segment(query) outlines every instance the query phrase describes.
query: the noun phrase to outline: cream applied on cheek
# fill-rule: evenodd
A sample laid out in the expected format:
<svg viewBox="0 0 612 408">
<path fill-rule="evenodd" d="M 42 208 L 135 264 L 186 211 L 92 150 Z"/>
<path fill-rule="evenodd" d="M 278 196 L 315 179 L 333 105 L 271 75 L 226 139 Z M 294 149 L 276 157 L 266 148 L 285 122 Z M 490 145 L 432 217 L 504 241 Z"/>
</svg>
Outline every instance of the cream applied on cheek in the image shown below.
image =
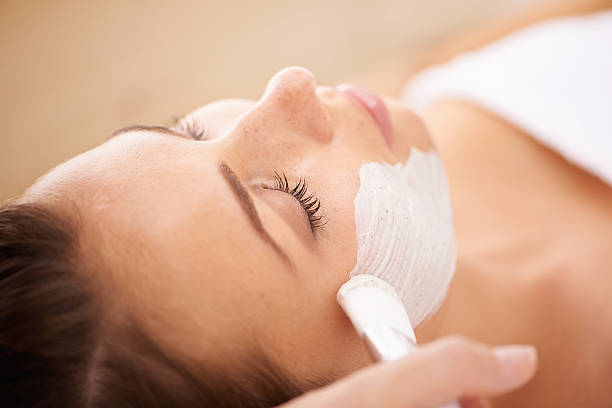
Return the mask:
<svg viewBox="0 0 612 408">
<path fill-rule="evenodd" d="M 364 163 L 359 170 L 360 186 L 354 202 L 355 210 L 356 236 L 358 245 L 357 262 L 350 275 L 371 274 L 389 283 L 397 292 L 414 327 L 433 314 L 444 300 L 454 273 L 456 260 L 456 247 L 448 183 L 443 165 L 437 154 L 432 151 L 426 153 L 414 148 L 405 164 Z"/>
</svg>

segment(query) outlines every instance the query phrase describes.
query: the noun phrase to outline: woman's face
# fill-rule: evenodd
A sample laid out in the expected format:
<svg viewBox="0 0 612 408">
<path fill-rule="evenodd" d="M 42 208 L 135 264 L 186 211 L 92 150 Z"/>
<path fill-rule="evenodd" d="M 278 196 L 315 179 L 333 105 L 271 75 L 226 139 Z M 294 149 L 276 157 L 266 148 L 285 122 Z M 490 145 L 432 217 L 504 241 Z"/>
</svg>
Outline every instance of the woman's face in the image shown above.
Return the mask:
<svg viewBox="0 0 612 408">
<path fill-rule="evenodd" d="M 70 198 L 81 214 L 83 226 L 82 248 L 93 264 L 103 263 L 111 268 L 96 268 L 95 278 L 101 291 L 108 288 L 109 304 L 142 317 L 157 338 L 195 361 L 220 365 L 237 364 L 256 348 L 263 349 L 268 357 L 302 381 L 339 377 L 370 362 L 364 347 L 335 300 L 337 289 L 346 281 L 357 259 L 353 202 L 359 186 L 358 170 L 364 162 L 377 161 L 397 162 L 407 160 L 411 146 L 429 150 L 432 144 L 420 119 L 394 101 L 386 100 L 395 139 L 389 147 L 372 115 L 352 96 L 333 87 L 315 87 L 314 77 L 302 68 L 288 68 L 277 73 L 270 81 L 263 96 L 259 101 L 227 100 L 206 105 L 189 115 L 186 122 L 206 130 L 203 140 L 192 139 L 189 135 L 157 128 L 128 130 L 115 136 L 102 145 L 59 166 L 30 190 L 30 194 L 50 193 Z M 308 214 L 301 202 L 284 189 L 285 176 L 289 189 L 308 184 L 301 201 L 320 201 L 318 212 Z"/>
</svg>

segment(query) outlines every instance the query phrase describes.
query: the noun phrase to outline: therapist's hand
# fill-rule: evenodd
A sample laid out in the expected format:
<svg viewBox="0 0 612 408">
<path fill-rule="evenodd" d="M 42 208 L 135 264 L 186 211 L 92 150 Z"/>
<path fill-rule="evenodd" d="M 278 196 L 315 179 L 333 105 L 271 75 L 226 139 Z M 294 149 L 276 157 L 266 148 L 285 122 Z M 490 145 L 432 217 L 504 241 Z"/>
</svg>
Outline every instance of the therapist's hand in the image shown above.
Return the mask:
<svg viewBox="0 0 612 408">
<path fill-rule="evenodd" d="M 372 365 L 328 386 L 307 393 L 279 408 L 339 408 L 343 407 L 358 408 L 420 408 L 435 407 L 451 400 L 467 401 L 464 406 L 478 406 L 475 402 L 477 398 L 506 392 L 519 387 L 527 382 L 535 373 L 537 365 L 537 356 L 534 348 L 530 346 L 512 346 L 492 347 L 459 337 L 450 337 L 423 346 L 403 359 L 394 362 Z"/>
</svg>

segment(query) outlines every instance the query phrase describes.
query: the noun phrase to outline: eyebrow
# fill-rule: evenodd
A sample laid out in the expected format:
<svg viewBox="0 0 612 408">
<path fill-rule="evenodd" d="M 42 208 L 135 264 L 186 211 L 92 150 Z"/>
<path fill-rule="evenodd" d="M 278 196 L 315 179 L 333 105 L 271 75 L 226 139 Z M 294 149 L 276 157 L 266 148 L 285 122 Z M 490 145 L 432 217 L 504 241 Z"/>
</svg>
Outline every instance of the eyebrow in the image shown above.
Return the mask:
<svg viewBox="0 0 612 408">
<path fill-rule="evenodd" d="M 271 245 L 275 251 L 288 266 L 293 270 L 293 265 L 288 256 L 271 236 L 264 227 L 254 205 L 250 195 L 240 180 L 229 166 L 222 160 L 219 164 L 219 170 L 231 189 L 238 201 L 241 207 L 249 219 L 251 224 L 265 242 Z M 107 141 L 126 133 L 140 131 L 145 131 L 156 132 L 166 134 L 173 136 L 185 137 L 185 135 L 170 128 L 163 126 L 131 125 L 119 129 L 113 132 L 106 140 Z"/>
<path fill-rule="evenodd" d="M 225 162 L 221 161 L 218 166 L 219 170 L 231 189 L 240 206 L 247 216 L 252 226 L 262 239 L 263 241 L 272 246 L 276 253 L 280 256 L 283 261 L 293 269 L 290 259 L 277 243 L 271 236 L 264 227 L 254 205 L 251 197 L 242 183 L 230 167 Z"/>
<path fill-rule="evenodd" d="M 185 134 L 175 131 L 170 128 L 163 126 L 158 126 L 136 125 L 131 125 L 119 129 L 113 132 L 106 140 L 107 141 L 112 139 L 123 134 L 131 132 L 142 131 L 156 132 L 185 138 Z"/>
</svg>

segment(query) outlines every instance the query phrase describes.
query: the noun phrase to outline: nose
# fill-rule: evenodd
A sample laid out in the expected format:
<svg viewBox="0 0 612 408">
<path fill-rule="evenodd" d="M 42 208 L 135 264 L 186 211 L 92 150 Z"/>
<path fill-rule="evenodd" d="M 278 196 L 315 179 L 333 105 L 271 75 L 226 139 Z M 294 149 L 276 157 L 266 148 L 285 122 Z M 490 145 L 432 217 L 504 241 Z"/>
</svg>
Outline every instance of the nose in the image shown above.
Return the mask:
<svg viewBox="0 0 612 408">
<path fill-rule="evenodd" d="M 273 76 L 266 88 L 263 96 L 260 100 L 256 109 L 269 118 L 283 121 L 283 125 L 289 127 L 297 134 L 324 143 L 330 142 L 334 134 L 328 112 L 316 93 L 315 78 L 311 72 L 301 67 L 290 67 L 282 70 Z"/>
</svg>

